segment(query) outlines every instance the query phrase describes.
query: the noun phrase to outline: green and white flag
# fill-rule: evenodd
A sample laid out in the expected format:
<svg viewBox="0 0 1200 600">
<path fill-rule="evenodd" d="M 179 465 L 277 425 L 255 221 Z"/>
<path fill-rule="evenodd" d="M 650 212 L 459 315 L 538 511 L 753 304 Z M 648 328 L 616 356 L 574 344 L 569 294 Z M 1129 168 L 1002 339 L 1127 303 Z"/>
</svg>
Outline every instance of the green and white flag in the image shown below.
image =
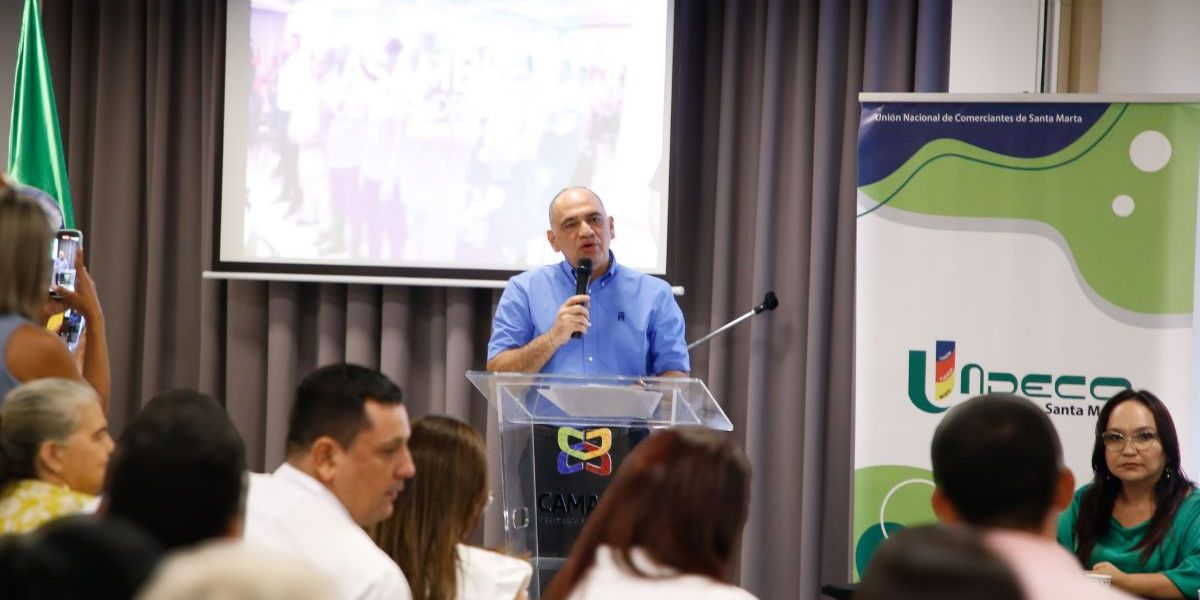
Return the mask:
<svg viewBox="0 0 1200 600">
<path fill-rule="evenodd" d="M 64 227 L 74 228 L 74 218 L 65 159 L 59 127 L 49 63 L 46 52 L 37 0 L 26 0 L 17 55 L 9 146 L 8 175 L 18 182 L 43 190 L 54 198 L 62 212 Z"/>
</svg>

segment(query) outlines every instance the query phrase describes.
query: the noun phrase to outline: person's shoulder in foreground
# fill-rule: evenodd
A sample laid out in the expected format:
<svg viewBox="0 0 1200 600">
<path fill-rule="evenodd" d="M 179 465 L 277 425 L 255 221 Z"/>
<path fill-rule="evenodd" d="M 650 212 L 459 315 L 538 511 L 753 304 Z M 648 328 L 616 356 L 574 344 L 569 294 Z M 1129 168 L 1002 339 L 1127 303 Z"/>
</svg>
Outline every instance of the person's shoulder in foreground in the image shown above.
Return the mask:
<svg viewBox="0 0 1200 600">
<path fill-rule="evenodd" d="M 456 548 L 460 569 L 458 594 L 460 598 L 470 600 L 492 598 L 516 598 L 519 592 L 528 589 L 532 574 L 532 567 L 529 561 L 465 544 L 458 544 Z"/>
<path fill-rule="evenodd" d="M 138 596 L 140 600 L 220 599 L 225 600 L 337 600 L 340 596 L 326 577 L 310 568 L 303 561 L 285 554 L 226 541 L 213 541 L 175 553 L 167 558 L 151 580 Z"/>
<path fill-rule="evenodd" d="M 666 598 L 685 598 L 701 600 L 756 600 L 756 596 L 742 588 L 701 575 L 691 574 L 680 574 L 654 563 L 644 552 L 632 551 L 631 557 L 639 570 L 651 576 L 645 577 L 631 574 L 616 560 L 614 551 L 608 547 L 601 547 L 596 550 L 595 562 L 589 572 L 570 596 L 570 600 L 595 600 L 617 598 L 624 600 L 660 600 Z"/>
<path fill-rule="evenodd" d="M 245 537 L 247 545 L 264 547 L 302 558 L 332 579 L 342 596 L 348 599 L 389 598 L 408 598 L 411 593 L 398 566 L 374 544 L 364 530 L 356 525 L 344 508 L 336 503 L 336 498 L 317 487 L 320 483 L 304 481 L 305 475 L 285 464 L 271 474 L 256 474 L 252 476 L 247 501 L 247 517 Z"/>
<path fill-rule="evenodd" d="M 1043 410 L 1031 401 L 1015 395 L 994 393 L 972 398 L 949 409 L 936 428 L 931 441 L 931 459 L 935 487 L 932 502 L 934 511 L 943 523 L 968 525 L 984 530 L 989 547 L 1010 565 L 1027 597 L 1033 600 L 1068 598 L 1117 598 L 1126 596 L 1087 579 L 1077 560 L 1054 541 L 1059 512 L 1070 507 L 1074 489 L 1074 476 L 1064 465 L 1061 444 L 1055 427 Z"/>
<path fill-rule="evenodd" d="M 984 534 L 989 548 L 1009 564 L 1018 577 L 1029 600 L 1049 600 L 1061 598 L 1071 598 L 1105 600 L 1129 599 L 1133 597 L 1117 589 L 1089 579 L 1073 555 L 1056 543 L 1044 538 L 1020 531 L 995 528 Z"/>
</svg>

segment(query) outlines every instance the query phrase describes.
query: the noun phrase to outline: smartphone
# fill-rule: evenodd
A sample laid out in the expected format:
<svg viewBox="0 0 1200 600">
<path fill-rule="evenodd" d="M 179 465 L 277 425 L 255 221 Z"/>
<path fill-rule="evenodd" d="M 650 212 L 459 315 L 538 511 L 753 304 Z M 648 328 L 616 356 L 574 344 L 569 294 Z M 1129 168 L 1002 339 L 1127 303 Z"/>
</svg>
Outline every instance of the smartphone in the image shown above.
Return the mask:
<svg viewBox="0 0 1200 600">
<path fill-rule="evenodd" d="M 52 274 L 50 282 L 50 293 L 52 297 L 58 298 L 56 290 L 60 286 L 74 292 L 76 280 L 76 256 L 82 246 L 82 232 L 74 229 L 59 229 L 51 241 L 50 252 L 52 263 Z"/>
<path fill-rule="evenodd" d="M 82 314 L 72 309 L 69 309 L 64 312 L 63 322 L 59 332 L 59 336 L 71 352 L 75 352 L 78 347 L 81 340 L 81 335 L 86 326 L 86 321 Z"/>
</svg>

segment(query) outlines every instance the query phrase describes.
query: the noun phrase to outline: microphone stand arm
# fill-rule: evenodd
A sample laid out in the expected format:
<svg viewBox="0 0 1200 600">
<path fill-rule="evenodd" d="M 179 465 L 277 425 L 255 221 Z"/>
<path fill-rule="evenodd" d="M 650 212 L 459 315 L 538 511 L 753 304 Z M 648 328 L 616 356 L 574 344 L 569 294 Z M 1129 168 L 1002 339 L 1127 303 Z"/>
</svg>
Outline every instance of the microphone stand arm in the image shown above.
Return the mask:
<svg viewBox="0 0 1200 600">
<path fill-rule="evenodd" d="M 686 346 L 689 351 L 695 347 L 700 345 L 717 335 L 735 326 L 741 322 L 763 312 L 773 310 L 777 307 L 779 303 L 777 297 L 773 291 L 768 291 L 766 294 L 762 303 L 741 316 L 713 331 L 698 340 L 697 340 Z"/>
<path fill-rule="evenodd" d="M 695 347 L 704 343 L 708 340 L 733 327 L 745 320 L 752 317 L 756 314 L 756 311 L 752 309 L 743 315 L 713 331 L 701 338 L 689 344 L 687 348 L 689 351 Z"/>
</svg>

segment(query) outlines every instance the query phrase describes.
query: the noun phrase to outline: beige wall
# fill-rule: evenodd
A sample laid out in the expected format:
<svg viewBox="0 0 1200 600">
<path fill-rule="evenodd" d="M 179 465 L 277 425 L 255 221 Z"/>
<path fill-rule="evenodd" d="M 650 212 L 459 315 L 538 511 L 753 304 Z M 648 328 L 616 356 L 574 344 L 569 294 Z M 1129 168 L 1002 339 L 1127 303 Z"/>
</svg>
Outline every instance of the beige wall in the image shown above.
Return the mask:
<svg viewBox="0 0 1200 600">
<path fill-rule="evenodd" d="M 954 0 L 952 8 L 949 91 L 965 93 L 1030 93 L 1039 91 L 1038 64 L 1040 57 L 1039 27 L 1041 0 Z"/>
<path fill-rule="evenodd" d="M 1057 28 L 1050 24 L 1051 35 L 1057 32 L 1057 78 L 1050 91 L 1064 92 L 1137 94 L 1154 93 L 1200 94 L 1200 69 L 1195 68 L 1196 57 L 1200 55 L 1200 0 L 953 0 L 950 70 L 950 92 L 1035 92 L 1039 89 L 1038 72 L 1040 56 L 1039 21 L 1045 5 L 1061 18 Z"/>
<path fill-rule="evenodd" d="M 1200 69 L 1195 65 L 1200 54 L 1200 0 L 1103 0 L 1102 28 L 1098 69 L 1098 91 L 1104 93 L 1200 93 Z"/>
</svg>

